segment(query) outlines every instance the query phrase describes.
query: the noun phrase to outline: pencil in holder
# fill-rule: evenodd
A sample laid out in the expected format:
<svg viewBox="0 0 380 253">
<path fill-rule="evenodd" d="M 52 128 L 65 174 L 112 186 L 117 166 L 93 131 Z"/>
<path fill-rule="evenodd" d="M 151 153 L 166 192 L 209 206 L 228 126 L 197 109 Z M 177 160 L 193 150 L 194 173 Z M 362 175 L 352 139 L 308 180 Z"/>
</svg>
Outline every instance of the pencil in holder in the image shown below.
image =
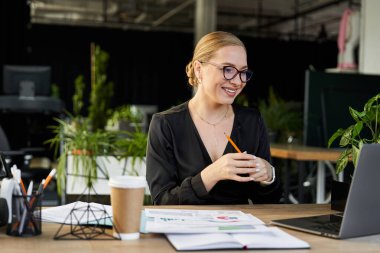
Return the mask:
<svg viewBox="0 0 380 253">
<path fill-rule="evenodd" d="M 8 223 L 7 230 L 7 234 L 12 236 L 27 237 L 33 236 L 41 234 L 41 202 L 42 194 L 40 193 L 38 194 L 26 195 L 12 195 L 12 219 L 11 223 Z"/>
</svg>

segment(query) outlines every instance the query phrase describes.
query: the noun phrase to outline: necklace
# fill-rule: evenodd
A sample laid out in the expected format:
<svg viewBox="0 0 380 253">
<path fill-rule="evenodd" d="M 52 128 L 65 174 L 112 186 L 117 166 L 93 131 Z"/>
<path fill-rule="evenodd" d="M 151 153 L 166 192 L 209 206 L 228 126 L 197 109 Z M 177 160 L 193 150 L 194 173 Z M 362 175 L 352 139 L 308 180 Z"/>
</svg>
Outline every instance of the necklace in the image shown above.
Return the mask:
<svg viewBox="0 0 380 253">
<path fill-rule="evenodd" d="M 205 119 L 197 113 L 198 112 L 194 109 L 195 114 L 203 121 L 208 124 L 213 126 L 214 127 L 215 127 L 223 121 L 226 117 L 229 110 L 229 106 L 227 106 L 227 109 L 223 117 L 217 121 L 213 123 L 212 123 Z"/>
</svg>

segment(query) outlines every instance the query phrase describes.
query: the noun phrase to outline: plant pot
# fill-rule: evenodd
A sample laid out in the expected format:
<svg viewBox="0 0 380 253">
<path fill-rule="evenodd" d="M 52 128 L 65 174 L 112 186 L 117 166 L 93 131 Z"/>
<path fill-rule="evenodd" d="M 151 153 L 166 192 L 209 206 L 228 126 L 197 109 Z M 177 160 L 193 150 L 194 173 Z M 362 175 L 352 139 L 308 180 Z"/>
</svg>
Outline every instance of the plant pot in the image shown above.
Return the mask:
<svg viewBox="0 0 380 253">
<path fill-rule="evenodd" d="M 108 184 L 108 181 L 110 177 L 122 175 L 136 175 L 145 176 L 146 174 L 145 158 L 142 160 L 136 160 L 136 164 L 132 164 L 132 157 L 128 158 L 117 159 L 115 156 L 96 156 L 96 164 L 97 168 L 96 175 L 96 180 L 94 180 L 92 187 L 88 192 L 95 197 L 89 199 L 89 202 L 100 202 L 104 204 L 109 204 L 110 202 L 109 198 L 110 192 L 110 188 Z M 76 166 L 74 159 L 74 155 L 67 155 L 66 180 L 66 188 L 63 189 L 67 202 L 72 202 L 76 200 L 84 193 L 86 193 L 87 186 L 86 179 L 89 176 L 85 174 L 84 164 L 80 160 Z M 146 187 L 145 194 L 150 197 L 150 192 L 148 187 Z"/>
<path fill-rule="evenodd" d="M 349 191 L 350 187 L 350 183 L 348 182 L 342 182 L 334 180 L 332 181 L 331 192 L 331 209 L 334 210 L 342 212 L 344 211 Z"/>
<path fill-rule="evenodd" d="M 71 152 L 72 155 L 92 155 L 93 152 L 91 150 L 79 149 L 73 149 Z"/>
</svg>

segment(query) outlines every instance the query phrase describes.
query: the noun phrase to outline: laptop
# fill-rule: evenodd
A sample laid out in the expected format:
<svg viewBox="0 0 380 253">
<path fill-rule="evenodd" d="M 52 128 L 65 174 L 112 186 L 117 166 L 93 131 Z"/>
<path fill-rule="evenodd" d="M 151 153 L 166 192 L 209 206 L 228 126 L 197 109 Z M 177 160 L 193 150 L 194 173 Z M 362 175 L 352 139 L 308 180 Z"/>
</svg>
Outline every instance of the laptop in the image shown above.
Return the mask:
<svg viewBox="0 0 380 253">
<path fill-rule="evenodd" d="M 380 158 L 380 144 L 364 144 L 361 151 L 358 162 L 357 167 L 355 168 L 345 208 L 344 213 L 338 213 L 330 215 L 323 215 L 307 217 L 273 220 L 271 224 L 324 236 L 339 239 L 357 237 L 380 233 Z"/>
</svg>

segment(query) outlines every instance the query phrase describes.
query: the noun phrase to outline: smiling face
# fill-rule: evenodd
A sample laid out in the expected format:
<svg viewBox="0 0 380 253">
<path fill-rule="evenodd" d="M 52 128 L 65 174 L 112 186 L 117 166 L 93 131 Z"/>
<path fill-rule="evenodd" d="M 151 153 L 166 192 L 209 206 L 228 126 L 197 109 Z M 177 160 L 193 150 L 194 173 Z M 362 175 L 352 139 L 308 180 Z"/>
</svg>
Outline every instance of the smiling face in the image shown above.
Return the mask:
<svg viewBox="0 0 380 253">
<path fill-rule="evenodd" d="M 209 101 L 218 104 L 232 104 L 237 95 L 241 92 L 245 85 L 241 80 L 239 74 L 230 80 L 226 80 L 223 73 L 223 67 L 227 66 L 231 66 L 235 68 L 239 71 L 246 70 L 247 68 L 247 57 L 245 49 L 240 46 L 227 46 L 221 48 L 215 52 L 214 56 L 209 61 L 201 63 L 199 61 L 197 65 L 198 69 L 199 77 L 201 81 L 197 93 L 202 93 L 198 95 L 204 96 Z"/>
</svg>

